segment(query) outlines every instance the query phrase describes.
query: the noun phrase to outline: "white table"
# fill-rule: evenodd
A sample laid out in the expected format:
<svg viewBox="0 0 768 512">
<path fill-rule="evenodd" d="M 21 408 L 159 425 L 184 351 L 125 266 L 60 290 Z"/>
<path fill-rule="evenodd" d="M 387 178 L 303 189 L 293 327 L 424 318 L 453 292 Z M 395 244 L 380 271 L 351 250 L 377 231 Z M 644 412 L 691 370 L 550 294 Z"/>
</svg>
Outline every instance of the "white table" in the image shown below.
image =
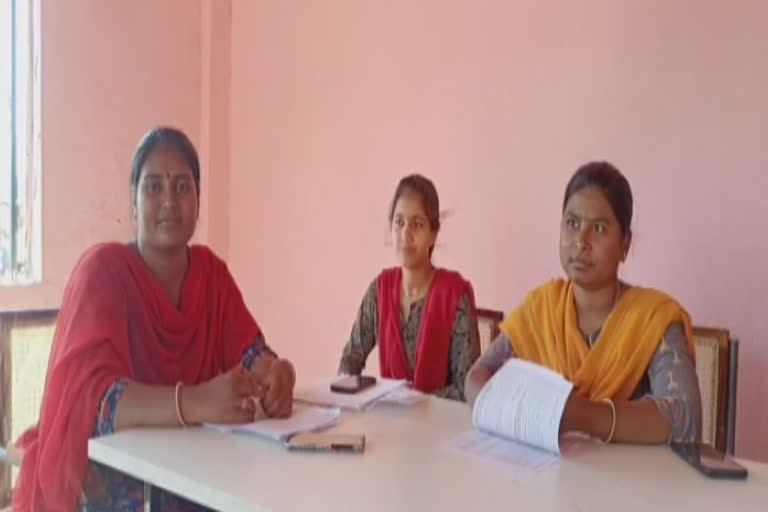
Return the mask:
<svg viewBox="0 0 768 512">
<path fill-rule="evenodd" d="M 768 464 L 741 461 L 751 471 L 747 481 L 723 481 L 704 478 L 664 447 L 613 446 L 589 446 L 542 473 L 514 481 L 516 469 L 505 463 L 459 454 L 444 448 L 446 442 L 471 429 L 469 410 L 462 404 L 433 398 L 413 407 L 379 405 L 364 413 L 344 413 L 337 431 L 366 433 L 367 443 L 365 454 L 290 452 L 275 442 L 244 436 L 228 435 L 205 429 L 127 431 L 89 441 L 89 456 L 93 460 L 217 510 L 236 512 L 271 511 L 275 512 L 312 511 L 341 512 L 428 510 L 442 512 L 480 510 L 523 510 L 580 512 L 673 510 L 678 511 L 768 511 Z"/>
</svg>

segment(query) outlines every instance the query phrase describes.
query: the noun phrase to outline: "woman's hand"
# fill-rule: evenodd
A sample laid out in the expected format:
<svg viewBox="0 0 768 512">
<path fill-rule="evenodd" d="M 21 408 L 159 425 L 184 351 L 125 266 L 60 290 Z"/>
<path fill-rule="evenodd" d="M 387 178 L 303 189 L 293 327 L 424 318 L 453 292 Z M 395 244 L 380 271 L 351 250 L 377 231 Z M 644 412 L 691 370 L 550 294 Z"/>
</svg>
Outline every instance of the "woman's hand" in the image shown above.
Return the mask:
<svg viewBox="0 0 768 512">
<path fill-rule="evenodd" d="M 187 423 L 201 423 L 208 422 L 213 423 L 236 424 L 248 423 L 253 421 L 264 414 L 261 410 L 261 401 L 264 396 L 266 389 L 262 382 L 262 375 L 257 372 L 247 371 L 239 364 L 231 370 L 197 386 L 184 387 L 180 390 L 179 399 L 182 413 Z"/>
<path fill-rule="evenodd" d="M 295 383 L 295 372 L 292 365 L 288 360 L 282 359 L 272 359 L 263 380 L 264 394 L 262 401 L 265 412 L 271 417 L 286 418 L 292 414 L 293 400 L 293 391 Z"/>
</svg>

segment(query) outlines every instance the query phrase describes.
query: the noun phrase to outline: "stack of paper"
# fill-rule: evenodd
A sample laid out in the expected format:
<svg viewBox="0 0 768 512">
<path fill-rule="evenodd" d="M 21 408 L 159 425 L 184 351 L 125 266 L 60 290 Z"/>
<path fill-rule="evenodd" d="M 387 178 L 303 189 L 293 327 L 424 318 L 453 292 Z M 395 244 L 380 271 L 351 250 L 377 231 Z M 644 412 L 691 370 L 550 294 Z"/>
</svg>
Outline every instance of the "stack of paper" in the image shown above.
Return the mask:
<svg viewBox="0 0 768 512">
<path fill-rule="evenodd" d="M 428 398 L 428 395 L 424 393 L 408 387 L 399 387 L 381 398 L 375 403 L 380 404 L 390 404 L 404 406 L 410 406 L 418 403 Z"/>
<path fill-rule="evenodd" d="M 338 422 L 340 415 L 340 408 L 324 408 L 295 404 L 292 416 L 285 419 L 262 419 L 252 423 L 244 424 L 206 424 L 206 426 L 227 433 L 244 433 L 268 438 L 280 441 L 286 441 L 292 436 L 298 433 L 320 430 L 331 426 Z"/>
<path fill-rule="evenodd" d="M 473 410 L 473 423 L 478 430 L 500 436 L 559 454 L 559 427 L 566 402 L 574 385 L 559 374 L 544 367 L 518 359 L 510 359 L 488 382 L 477 397 Z"/>
<path fill-rule="evenodd" d="M 406 385 L 406 381 L 380 378 L 375 385 L 357 393 L 349 394 L 332 392 L 330 388 L 331 384 L 339 379 L 339 377 L 332 377 L 308 386 L 297 388 L 294 393 L 295 400 L 321 406 L 332 406 L 355 410 L 363 410 L 376 402 L 383 397 Z"/>
</svg>

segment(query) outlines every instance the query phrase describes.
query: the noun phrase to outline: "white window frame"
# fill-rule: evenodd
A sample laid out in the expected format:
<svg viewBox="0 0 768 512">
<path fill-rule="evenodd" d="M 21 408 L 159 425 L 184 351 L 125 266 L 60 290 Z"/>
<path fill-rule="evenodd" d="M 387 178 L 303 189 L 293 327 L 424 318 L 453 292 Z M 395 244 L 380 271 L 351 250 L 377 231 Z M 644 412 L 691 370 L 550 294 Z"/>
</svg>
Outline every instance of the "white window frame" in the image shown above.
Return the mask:
<svg viewBox="0 0 768 512">
<path fill-rule="evenodd" d="M 42 265 L 40 142 L 40 0 L 3 0 L 1 8 L 0 20 L 10 26 L 0 28 L 0 37 L 8 38 L 0 44 L 0 71 L 0 76 L 5 83 L 0 89 L 3 103 L 0 107 L 0 138 L 0 210 L 0 286 L 12 286 L 36 284 L 41 281 Z"/>
</svg>

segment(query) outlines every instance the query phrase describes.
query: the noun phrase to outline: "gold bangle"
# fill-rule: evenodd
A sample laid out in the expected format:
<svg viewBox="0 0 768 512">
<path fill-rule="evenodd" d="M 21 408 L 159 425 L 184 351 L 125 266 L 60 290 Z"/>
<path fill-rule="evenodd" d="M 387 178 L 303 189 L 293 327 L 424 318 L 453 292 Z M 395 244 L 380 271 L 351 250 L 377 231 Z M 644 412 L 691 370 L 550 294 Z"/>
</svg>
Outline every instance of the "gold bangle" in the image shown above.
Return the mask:
<svg viewBox="0 0 768 512">
<path fill-rule="evenodd" d="M 183 385 L 181 381 L 176 383 L 175 392 L 175 405 L 177 416 L 179 422 L 182 427 L 187 427 L 188 425 L 185 420 L 182 413 L 180 400 L 181 396 L 181 389 Z"/>
<path fill-rule="evenodd" d="M 608 445 L 613 439 L 615 433 L 616 421 L 616 410 L 614 402 L 611 398 L 604 398 L 602 401 L 610 406 L 612 414 L 612 422 L 611 427 L 609 433 L 607 437 L 604 441 Z"/>
</svg>

